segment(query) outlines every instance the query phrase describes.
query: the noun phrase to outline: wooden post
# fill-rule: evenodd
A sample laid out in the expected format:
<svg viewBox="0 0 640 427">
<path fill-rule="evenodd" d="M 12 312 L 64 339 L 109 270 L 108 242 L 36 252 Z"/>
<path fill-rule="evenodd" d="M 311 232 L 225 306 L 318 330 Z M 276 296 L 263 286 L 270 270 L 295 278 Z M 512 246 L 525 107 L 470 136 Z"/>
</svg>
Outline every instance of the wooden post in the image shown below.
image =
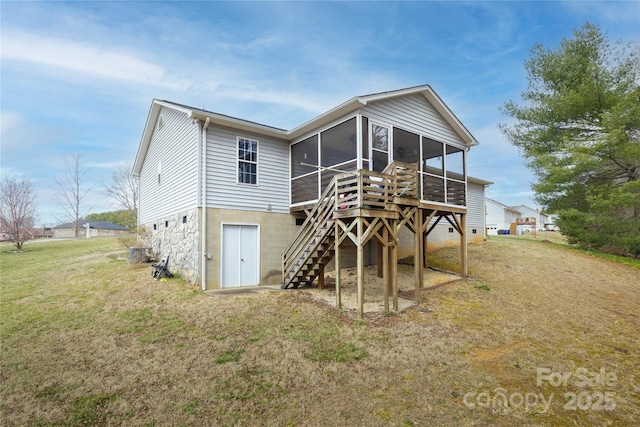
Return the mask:
<svg viewBox="0 0 640 427">
<path fill-rule="evenodd" d="M 425 234 L 423 234 L 423 266 L 425 269 L 428 268 L 428 256 L 427 258 L 428 253 L 427 249 L 428 241 L 428 236 Z"/>
<path fill-rule="evenodd" d="M 324 288 L 324 265 L 320 265 L 319 267 L 318 278 L 318 288 L 319 290 L 323 290 Z"/>
<path fill-rule="evenodd" d="M 467 250 L 466 227 L 466 214 L 461 212 L 460 217 L 460 227 L 461 231 L 460 236 L 460 257 L 462 277 L 466 278 L 468 274 L 467 267 Z"/>
<path fill-rule="evenodd" d="M 360 319 L 364 319 L 364 249 L 362 243 L 362 237 L 364 233 L 363 217 L 359 216 L 357 218 L 357 241 L 356 245 L 357 249 L 357 300 L 360 318 Z"/>
<path fill-rule="evenodd" d="M 382 253 L 382 257 L 378 260 L 378 264 L 382 266 L 383 274 L 383 279 L 384 309 L 385 313 L 389 311 L 389 290 L 390 286 L 389 269 L 389 229 L 385 226 L 383 232 L 384 246 L 383 248 L 382 242 L 380 245 Z"/>
<path fill-rule="evenodd" d="M 336 308 L 341 309 L 342 308 L 341 299 L 341 270 L 340 247 L 340 227 L 336 221 L 335 226 L 335 252 L 334 256 L 335 266 L 335 279 L 336 301 Z"/>
<path fill-rule="evenodd" d="M 376 261 L 377 265 L 377 274 L 379 278 L 381 278 L 385 277 L 384 274 L 384 266 L 382 262 L 383 254 L 384 250 L 383 246 L 387 246 L 382 244 L 382 242 L 377 242 L 377 257 Z"/>
<path fill-rule="evenodd" d="M 422 245 L 422 212 L 420 208 L 416 208 L 414 215 L 414 270 L 415 292 L 415 300 L 417 304 L 419 301 L 419 291 L 423 286 Z"/>
<path fill-rule="evenodd" d="M 398 312 L 398 297 L 397 274 L 397 245 L 394 244 L 391 248 L 390 267 L 390 273 L 392 286 L 393 300 L 393 307 L 394 311 Z"/>
</svg>

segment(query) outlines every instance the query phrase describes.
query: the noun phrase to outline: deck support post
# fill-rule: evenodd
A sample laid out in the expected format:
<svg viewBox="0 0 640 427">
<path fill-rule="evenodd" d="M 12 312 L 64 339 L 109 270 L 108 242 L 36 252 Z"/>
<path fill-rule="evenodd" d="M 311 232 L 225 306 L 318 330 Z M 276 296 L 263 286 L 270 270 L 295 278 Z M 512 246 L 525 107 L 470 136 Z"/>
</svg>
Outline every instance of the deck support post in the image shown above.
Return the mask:
<svg viewBox="0 0 640 427">
<path fill-rule="evenodd" d="M 357 240 L 356 244 L 357 250 L 357 301 L 360 319 L 364 319 L 364 250 L 362 240 L 364 233 L 363 217 L 359 216 L 356 218 L 357 224 Z"/>
<path fill-rule="evenodd" d="M 334 224 L 335 230 L 335 241 L 334 245 L 335 251 L 334 257 L 335 265 L 335 280 L 336 302 L 336 306 L 338 309 L 342 309 L 341 298 L 341 269 L 340 246 L 340 235 L 341 229 L 337 222 Z"/>
<path fill-rule="evenodd" d="M 381 278 L 385 277 L 384 274 L 384 269 L 382 261 L 384 251 L 386 250 L 386 242 L 384 245 L 382 242 L 378 242 L 377 246 L 376 244 L 377 250 L 377 255 L 376 259 L 377 265 L 377 274 L 379 278 Z"/>
<path fill-rule="evenodd" d="M 423 258 L 422 250 L 423 246 L 422 239 L 423 234 L 422 229 L 422 209 L 416 208 L 414 215 L 414 269 L 415 291 L 415 300 L 417 304 L 419 301 L 419 292 L 422 287 L 423 289 L 423 273 L 424 273 L 422 260 Z"/>
<path fill-rule="evenodd" d="M 391 284 L 389 274 L 389 231 L 387 227 L 384 227 L 383 233 L 384 245 L 381 242 L 380 246 L 382 254 L 382 257 L 378 259 L 378 265 L 382 267 L 383 285 L 384 307 L 384 312 L 389 312 L 389 300 L 390 288 Z"/>
<path fill-rule="evenodd" d="M 467 243 L 466 234 L 467 230 L 466 229 L 466 214 L 461 212 L 460 217 L 460 251 L 461 273 L 462 277 L 466 278 L 468 276 L 467 263 Z"/>
<path fill-rule="evenodd" d="M 397 254 L 397 245 L 395 244 L 390 247 L 391 255 L 389 262 L 390 262 L 390 273 L 391 283 L 393 298 L 393 310 L 397 312 L 398 310 L 398 295 L 397 272 L 397 263 L 398 259 Z"/>
<path fill-rule="evenodd" d="M 324 265 L 321 264 L 319 267 L 318 276 L 318 288 L 319 290 L 323 290 L 324 288 L 324 275 L 325 271 Z"/>
</svg>

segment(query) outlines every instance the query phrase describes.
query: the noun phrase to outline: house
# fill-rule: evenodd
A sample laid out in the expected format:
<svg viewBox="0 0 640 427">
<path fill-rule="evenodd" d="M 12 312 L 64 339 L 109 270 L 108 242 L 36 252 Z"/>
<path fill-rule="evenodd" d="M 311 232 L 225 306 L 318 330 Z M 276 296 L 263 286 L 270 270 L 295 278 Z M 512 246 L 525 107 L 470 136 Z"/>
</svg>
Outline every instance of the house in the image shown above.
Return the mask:
<svg viewBox="0 0 640 427">
<path fill-rule="evenodd" d="M 51 238 L 54 236 L 54 232 L 52 228 L 47 227 L 43 227 L 39 228 L 35 227 L 25 230 L 27 234 L 28 234 L 30 239 Z"/>
<path fill-rule="evenodd" d="M 510 207 L 520 212 L 520 219 L 526 222 L 531 223 L 535 222 L 536 226 L 536 230 L 541 230 L 545 228 L 545 224 L 549 223 L 548 215 L 544 212 L 534 208 L 524 205 L 521 205 Z"/>
<path fill-rule="evenodd" d="M 452 242 L 461 246 L 461 263 L 466 270 L 466 243 L 485 239 L 484 188 L 491 183 L 466 176 L 466 159 L 469 149 L 478 143 L 429 85 L 355 97 L 294 129 L 286 130 L 167 101 L 153 99 L 133 167 L 133 175 L 139 179 L 138 223 L 152 232 L 154 252 L 170 255 L 170 268 L 204 289 L 279 283 L 295 286 L 323 277 L 324 268 L 332 258 L 340 266 L 350 252 L 359 268 L 370 260 L 389 260 L 389 269 L 402 251 L 416 253 L 419 260 L 427 249 Z"/>
<path fill-rule="evenodd" d="M 82 220 L 79 225 L 78 236 L 75 235 L 75 223 L 71 222 L 59 225 L 53 228 L 53 238 L 59 238 L 86 237 L 108 237 L 121 236 L 130 234 L 130 230 L 126 227 L 104 221 L 88 221 Z M 89 230 L 89 234 L 87 236 L 87 230 Z"/>
<path fill-rule="evenodd" d="M 509 230 L 511 223 L 513 223 L 522 216 L 521 212 L 516 209 L 517 208 L 507 206 L 497 201 L 487 197 L 485 197 L 486 219 L 486 227 L 488 235 L 497 235 L 499 230 Z"/>
</svg>

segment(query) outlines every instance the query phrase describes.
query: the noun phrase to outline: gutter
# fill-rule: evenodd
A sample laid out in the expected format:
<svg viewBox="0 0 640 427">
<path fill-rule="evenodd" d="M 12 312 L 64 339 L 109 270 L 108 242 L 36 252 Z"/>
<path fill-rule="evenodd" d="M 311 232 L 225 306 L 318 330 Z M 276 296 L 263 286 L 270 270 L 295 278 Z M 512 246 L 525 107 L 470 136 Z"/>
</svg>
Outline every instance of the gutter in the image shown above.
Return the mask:
<svg viewBox="0 0 640 427">
<path fill-rule="evenodd" d="M 211 119 L 207 116 L 202 128 L 202 133 L 200 137 L 202 145 L 202 166 L 201 171 L 202 175 L 201 180 L 201 242 L 201 251 L 202 255 L 201 268 L 201 288 L 203 291 L 207 289 L 206 284 L 206 263 L 208 259 L 207 246 L 206 248 L 207 230 L 206 206 L 207 204 L 207 153 L 207 130 Z"/>
</svg>

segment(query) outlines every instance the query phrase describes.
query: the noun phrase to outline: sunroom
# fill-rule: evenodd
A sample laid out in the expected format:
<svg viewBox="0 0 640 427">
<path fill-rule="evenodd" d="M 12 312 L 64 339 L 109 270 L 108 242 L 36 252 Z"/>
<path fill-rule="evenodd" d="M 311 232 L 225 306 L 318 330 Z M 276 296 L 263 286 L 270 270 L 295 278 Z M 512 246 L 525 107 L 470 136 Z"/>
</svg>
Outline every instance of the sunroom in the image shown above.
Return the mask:
<svg viewBox="0 0 640 427">
<path fill-rule="evenodd" d="M 380 122 L 359 112 L 341 121 L 330 124 L 293 142 L 290 148 L 291 207 L 292 212 L 305 210 L 317 202 L 324 189 L 336 174 L 360 170 L 382 172 L 393 162 L 400 162 L 411 165 L 418 171 L 419 201 L 436 205 L 465 207 L 466 203 L 466 150 L 464 144 L 456 145 L 439 141 L 430 135 L 408 130 L 399 125 Z"/>
</svg>

